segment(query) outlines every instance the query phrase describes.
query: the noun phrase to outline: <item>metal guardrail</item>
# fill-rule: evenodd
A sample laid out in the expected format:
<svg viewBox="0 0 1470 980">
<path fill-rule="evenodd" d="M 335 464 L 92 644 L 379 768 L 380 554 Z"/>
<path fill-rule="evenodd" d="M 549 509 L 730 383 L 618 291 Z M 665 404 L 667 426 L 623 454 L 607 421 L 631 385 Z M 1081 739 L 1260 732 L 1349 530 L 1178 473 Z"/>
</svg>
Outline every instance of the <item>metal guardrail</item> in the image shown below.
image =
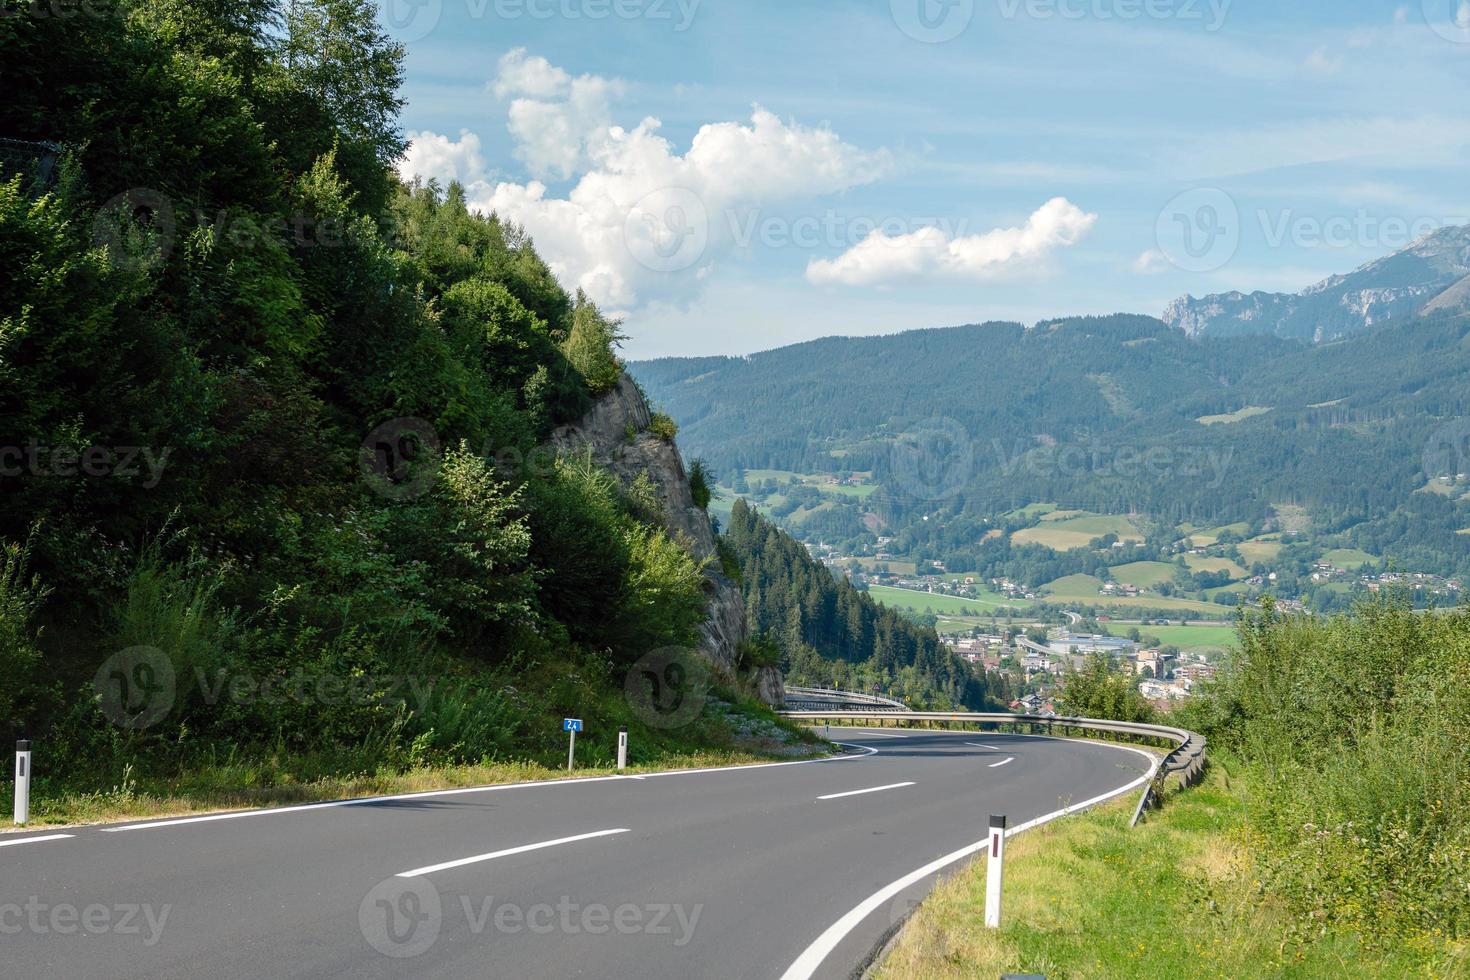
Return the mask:
<svg viewBox="0 0 1470 980">
<path fill-rule="evenodd" d="M 856 708 L 866 708 L 875 710 L 908 711 L 908 706 L 899 701 L 880 696 L 835 690 L 798 687 L 785 687 L 785 703 L 790 706 L 810 705 L 819 710 L 841 704 L 851 705 Z"/>
<path fill-rule="evenodd" d="M 1056 737 L 1070 737 L 1074 731 L 1103 733 L 1173 743 L 1174 747 L 1157 768 L 1154 779 L 1147 783 L 1130 825 L 1136 825 L 1146 810 L 1159 802 L 1163 788 L 1170 777 L 1177 775 L 1181 788 L 1193 785 L 1202 777 L 1205 765 L 1206 739 L 1197 733 L 1169 726 L 1098 719 L 1006 713 L 891 711 L 818 709 L 782 711 L 782 716 L 792 720 L 829 721 L 858 721 L 865 720 L 961 723 L 999 730 L 1004 726 L 1027 726 L 1032 734 L 1044 734 Z"/>
</svg>

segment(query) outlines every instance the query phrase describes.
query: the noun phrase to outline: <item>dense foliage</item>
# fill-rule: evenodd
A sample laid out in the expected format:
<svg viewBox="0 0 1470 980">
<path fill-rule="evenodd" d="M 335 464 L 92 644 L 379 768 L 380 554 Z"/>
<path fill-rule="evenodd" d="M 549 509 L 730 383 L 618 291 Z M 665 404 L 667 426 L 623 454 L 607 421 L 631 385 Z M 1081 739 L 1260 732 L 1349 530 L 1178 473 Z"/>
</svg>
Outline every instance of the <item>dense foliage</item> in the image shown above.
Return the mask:
<svg viewBox="0 0 1470 980">
<path fill-rule="evenodd" d="M 469 761 L 560 744 L 547 716 L 587 712 L 589 729 L 616 730 L 601 692 L 618 689 L 625 665 L 653 648 L 692 642 L 705 600 L 700 566 L 656 525 L 655 506 L 579 459 L 530 461 L 552 427 L 577 417 L 619 378 L 617 325 L 561 288 L 519 228 L 467 211 L 459 187 L 402 186 L 390 168 L 405 144 L 396 122 L 402 49 L 380 31 L 368 0 L 137 0 L 54 17 L 0 16 L 5 98 L 0 110 L 0 465 L 0 722 L 47 739 L 48 772 L 78 771 L 102 783 L 141 751 L 161 768 L 206 757 L 216 749 L 352 747 L 359 765 L 431 756 Z M 259 696 L 259 683 L 348 678 L 362 695 Z M 174 678 L 166 714 L 140 720 L 130 682 Z M 121 728 L 103 717 L 109 694 L 125 702 Z M 405 678 L 435 685 L 408 698 Z"/>
<path fill-rule="evenodd" d="M 1097 513 L 1145 515 L 1161 528 L 1267 522 L 1281 503 L 1303 507 L 1316 534 L 1424 572 L 1470 575 L 1470 501 L 1425 490 L 1432 477 L 1465 472 L 1470 458 L 1470 389 L 1470 316 L 1443 313 L 1378 328 L 1339 343 L 1315 347 L 1266 337 L 1194 340 L 1148 316 L 1063 319 L 1029 328 L 1001 323 L 864 338 L 829 338 L 744 357 L 665 359 L 634 364 L 636 376 L 683 426 L 683 442 L 724 475 L 767 468 L 808 473 L 872 473 L 881 488 L 865 500 L 836 501 L 802 521 L 801 535 L 850 550 L 875 540 L 873 514 L 897 541 L 894 553 L 944 561 L 950 569 L 979 570 L 1009 561 L 1005 539 L 985 538 L 1001 516 L 1038 501 Z M 1214 416 L 1234 419 L 1209 425 L 1196 421 Z"/>
<path fill-rule="evenodd" d="M 737 499 L 724 537 L 739 566 L 751 632 L 778 647 L 788 683 L 888 695 L 917 708 L 966 707 L 982 711 L 1006 699 L 998 676 L 988 680 L 942 645 L 932 627 L 921 627 L 877 603 L 810 557 L 805 547 Z"/>
<path fill-rule="evenodd" d="M 1309 938 L 1327 925 L 1357 931 L 1379 942 L 1422 942 L 1428 945 L 1470 939 L 1470 634 L 1470 610 L 1438 615 L 1415 613 L 1402 599 L 1386 596 L 1334 618 L 1286 616 L 1268 606 L 1242 617 L 1240 649 L 1221 678 L 1188 708 L 1183 721 L 1207 733 L 1214 748 L 1244 759 L 1252 779 L 1251 848 L 1264 889 L 1286 901 L 1297 915 L 1299 934 Z"/>
</svg>

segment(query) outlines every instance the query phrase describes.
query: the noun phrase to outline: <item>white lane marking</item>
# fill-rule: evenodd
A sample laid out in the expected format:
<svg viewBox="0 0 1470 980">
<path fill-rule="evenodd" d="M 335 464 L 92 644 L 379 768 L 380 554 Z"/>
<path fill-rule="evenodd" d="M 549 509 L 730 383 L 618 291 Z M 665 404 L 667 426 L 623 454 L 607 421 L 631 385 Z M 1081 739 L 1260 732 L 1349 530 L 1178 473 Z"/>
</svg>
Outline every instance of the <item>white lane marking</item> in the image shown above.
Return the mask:
<svg viewBox="0 0 1470 980">
<path fill-rule="evenodd" d="M 966 742 L 965 744 L 979 747 L 995 751 L 1001 751 L 1002 749 L 996 746 L 972 742 Z"/>
<path fill-rule="evenodd" d="M 395 876 L 402 878 L 413 878 L 477 863 L 565 844 L 629 832 L 629 828 L 615 828 L 520 846 L 480 855 L 454 860 L 401 873 Z"/>
<path fill-rule="evenodd" d="M 862 789 L 820 796 L 816 799 L 821 801 L 872 793 L 915 785 L 914 781 L 909 781 Z"/>
<path fill-rule="evenodd" d="M 989 765 L 988 767 L 993 768 L 1000 767 L 1014 761 L 1015 756 L 1012 756 L 1000 761 Z"/>
<path fill-rule="evenodd" d="M 870 737 L 901 738 L 906 738 L 910 736 L 906 735 L 873 731 L 866 734 Z"/>
<path fill-rule="evenodd" d="M 307 804 L 209 814 L 200 816 L 170 819 L 121 826 L 96 828 L 102 832 L 115 833 L 235 819 L 256 816 L 299 812 L 492 792 L 535 787 L 566 786 L 666 776 L 739 771 L 864 759 L 878 752 L 876 748 L 840 742 L 833 743 L 865 749 L 867 755 L 846 755 L 815 759 L 645 773 L 639 776 L 615 775 L 600 777 L 571 778 L 490 785 Z"/>
<path fill-rule="evenodd" d="M 811 943 L 782 976 L 780 980 L 809 980 L 836 946 L 868 916 L 910 885 L 986 848 L 989 842 L 986 838 L 944 856 L 887 885 L 849 911 Z M 1122 746 L 1108 746 L 1138 753 L 1149 759 L 1149 771 L 1126 785 L 1088 800 L 1039 817 L 1010 829 L 1005 834 L 1009 837 L 1068 814 L 1073 813 L 1127 792 L 1151 779 L 1159 763 L 1159 758 L 1143 750 Z"/>
<path fill-rule="evenodd" d="M 12 840 L 0 840 L 0 847 L 4 847 L 70 838 L 76 835 L 62 833 Z"/>
</svg>

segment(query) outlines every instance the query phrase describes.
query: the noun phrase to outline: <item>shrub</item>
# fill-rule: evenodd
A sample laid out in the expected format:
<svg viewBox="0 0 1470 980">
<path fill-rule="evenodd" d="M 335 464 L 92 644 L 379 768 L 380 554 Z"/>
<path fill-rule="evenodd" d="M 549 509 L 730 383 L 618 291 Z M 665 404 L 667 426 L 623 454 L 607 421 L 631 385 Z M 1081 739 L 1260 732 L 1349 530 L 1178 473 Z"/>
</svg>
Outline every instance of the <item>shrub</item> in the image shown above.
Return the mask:
<svg viewBox="0 0 1470 980">
<path fill-rule="evenodd" d="M 667 414 L 660 412 L 652 413 L 648 430 L 661 439 L 672 444 L 677 434 L 678 430 L 677 423 Z"/>
<path fill-rule="evenodd" d="M 29 545 L 7 544 L 0 548 L 0 677 L 7 679 L 0 686 L 0 719 L 15 719 L 25 702 L 26 681 L 41 658 L 35 643 L 37 633 L 32 624 L 35 612 L 49 593 L 36 576 L 26 578 L 26 569 L 29 559 Z"/>
</svg>

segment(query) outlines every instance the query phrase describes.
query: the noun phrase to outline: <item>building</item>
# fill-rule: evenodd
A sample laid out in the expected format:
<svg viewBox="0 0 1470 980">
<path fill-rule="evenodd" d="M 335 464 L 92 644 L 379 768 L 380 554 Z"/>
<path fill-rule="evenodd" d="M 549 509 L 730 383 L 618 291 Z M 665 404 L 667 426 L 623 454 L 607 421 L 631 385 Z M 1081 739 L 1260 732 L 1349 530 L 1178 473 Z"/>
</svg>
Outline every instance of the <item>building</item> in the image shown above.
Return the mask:
<svg viewBox="0 0 1470 980">
<path fill-rule="evenodd" d="M 1056 653 L 1065 654 L 1074 652 L 1082 654 L 1097 652 L 1103 652 L 1113 656 L 1130 655 L 1136 648 L 1137 644 L 1127 638 L 1099 635 L 1084 636 L 1063 632 L 1056 637 L 1048 640 L 1047 646 Z"/>
</svg>

